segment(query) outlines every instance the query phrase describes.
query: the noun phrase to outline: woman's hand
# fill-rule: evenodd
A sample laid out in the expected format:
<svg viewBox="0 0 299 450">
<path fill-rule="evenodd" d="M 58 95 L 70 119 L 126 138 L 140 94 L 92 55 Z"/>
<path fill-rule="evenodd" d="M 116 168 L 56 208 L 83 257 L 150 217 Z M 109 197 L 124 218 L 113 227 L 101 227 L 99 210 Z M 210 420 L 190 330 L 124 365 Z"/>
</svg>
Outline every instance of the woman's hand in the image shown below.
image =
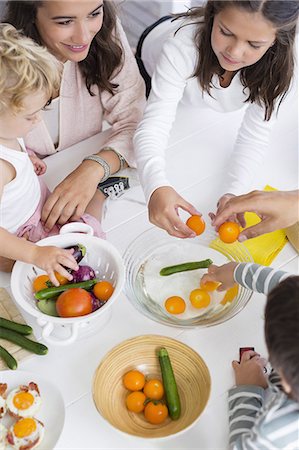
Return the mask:
<svg viewBox="0 0 299 450">
<path fill-rule="evenodd" d="M 42 212 L 42 216 L 41 218 L 45 228 L 47 231 L 51 230 L 56 223 L 63 225 L 70 219 L 74 221 L 79 220 L 85 212 L 86 208 L 96 191 L 99 181 L 103 175 L 102 167 L 98 163 L 91 161 L 84 161 L 81 165 L 67 176 L 54 190 L 45 203 Z"/>
<path fill-rule="evenodd" d="M 234 271 L 238 263 L 234 262 L 230 262 L 221 266 L 211 265 L 209 266 L 207 274 L 203 275 L 201 280 L 201 284 L 204 284 L 209 281 L 217 282 L 222 284 L 217 288 L 217 291 L 224 291 L 234 286 L 237 283 L 234 279 Z"/>
<path fill-rule="evenodd" d="M 191 215 L 201 214 L 190 204 L 186 201 L 171 187 L 167 186 L 163 186 L 155 190 L 151 196 L 148 207 L 149 211 L 149 219 L 151 223 L 167 231 L 170 235 L 181 238 L 187 238 L 194 237 L 197 235 L 179 218 L 178 209 L 180 208 L 186 211 Z"/>
<path fill-rule="evenodd" d="M 260 223 L 242 231 L 238 239 L 240 242 L 257 236 L 294 225 L 299 219 L 299 190 L 285 192 L 279 191 L 254 191 L 247 194 L 236 197 L 232 197 L 219 205 L 216 215 L 212 219 L 212 225 L 217 228 L 224 222 L 228 220 L 231 216 L 243 214 L 247 211 L 256 213 L 261 219 Z"/>
<path fill-rule="evenodd" d="M 55 286 L 59 286 L 59 283 L 56 278 L 54 272 L 55 271 L 62 275 L 70 281 L 74 278 L 72 276 L 65 268 L 65 267 L 69 268 L 73 270 L 78 270 L 78 265 L 75 259 L 72 254 L 74 249 L 63 249 L 58 247 L 52 246 L 39 246 L 35 245 L 32 256 L 32 263 L 47 272 L 49 276 L 50 280 Z"/>
<path fill-rule="evenodd" d="M 216 215 L 213 213 L 209 213 L 209 215 L 212 221 L 212 225 L 215 226 L 215 227 L 217 231 L 222 222 L 218 224 L 220 225 L 215 225 L 215 220 L 218 216 L 220 212 L 224 210 L 226 206 L 235 196 L 232 194 L 227 193 L 222 196 L 219 200 L 217 204 L 217 208 Z M 241 227 L 245 227 L 246 225 L 245 219 L 244 216 L 244 212 L 239 212 L 241 213 L 232 213 L 227 217 L 226 221 L 230 221 L 239 223 Z"/>
<path fill-rule="evenodd" d="M 266 360 L 260 357 L 260 355 L 254 351 L 249 350 L 243 353 L 240 363 L 236 361 L 232 361 L 232 366 L 234 370 L 236 383 L 237 386 L 244 385 L 250 385 L 259 386 L 265 389 L 268 387 L 267 378 L 264 372 L 264 368 L 266 364 Z"/>
</svg>

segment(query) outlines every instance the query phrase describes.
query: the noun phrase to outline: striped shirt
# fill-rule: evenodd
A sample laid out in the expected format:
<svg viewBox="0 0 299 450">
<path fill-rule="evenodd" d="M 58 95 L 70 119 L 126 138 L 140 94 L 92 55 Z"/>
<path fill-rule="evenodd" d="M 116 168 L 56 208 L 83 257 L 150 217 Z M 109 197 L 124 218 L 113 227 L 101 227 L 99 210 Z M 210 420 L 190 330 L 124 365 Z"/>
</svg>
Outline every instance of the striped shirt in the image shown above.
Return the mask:
<svg viewBox="0 0 299 450">
<path fill-rule="evenodd" d="M 236 266 L 234 273 L 234 278 L 237 283 L 248 289 L 261 293 L 267 294 L 280 282 L 292 275 L 292 274 L 279 270 L 253 263 L 241 263 Z"/>
<path fill-rule="evenodd" d="M 230 437 L 230 448 L 236 450 L 273 450 L 280 449 L 299 450 L 299 404 L 283 392 L 278 375 L 273 370 L 269 377 L 269 388 L 267 393 L 262 387 L 253 385 L 240 385 L 229 390 L 228 396 Z M 272 290 L 276 285 L 292 274 L 251 263 L 242 263 L 237 266 L 234 273 L 235 280 L 244 287 L 266 294 Z"/>
</svg>

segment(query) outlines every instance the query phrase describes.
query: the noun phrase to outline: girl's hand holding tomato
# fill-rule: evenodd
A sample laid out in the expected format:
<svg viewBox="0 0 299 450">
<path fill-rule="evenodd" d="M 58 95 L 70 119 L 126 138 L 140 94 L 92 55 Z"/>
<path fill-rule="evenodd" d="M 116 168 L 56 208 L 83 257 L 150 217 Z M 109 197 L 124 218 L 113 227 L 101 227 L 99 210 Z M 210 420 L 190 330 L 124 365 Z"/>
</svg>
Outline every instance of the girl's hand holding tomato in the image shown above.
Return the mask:
<svg viewBox="0 0 299 450">
<path fill-rule="evenodd" d="M 234 286 L 236 282 L 235 283 L 234 276 L 234 271 L 238 263 L 234 262 L 230 262 L 221 266 L 210 265 L 208 269 L 208 273 L 203 276 L 201 280 L 201 284 L 203 287 L 205 283 L 210 282 L 216 282 L 221 283 L 217 289 L 217 291 L 224 291 Z"/>
<path fill-rule="evenodd" d="M 73 277 L 66 269 L 65 267 L 74 270 L 78 270 L 78 265 L 75 259 L 72 255 L 74 249 L 68 249 L 68 250 L 53 246 L 43 246 L 33 245 L 33 252 L 31 260 L 33 264 L 44 270 L 48 275 L 50 280 L 54 286 L 59 286 L 59 280 L 57 280 L 55 275 L 55 271 L 68 280 L 71 281 Z"/>
<path fill-rule="evenodd" d="M 235 195 L 227 193 L 222 196 L 219 200 L 217 204 L 217 209 L 216 214 L 212 213 L 208 213 L 212 221 L 212 225 L 214 226 L 214 222 L 219 214 L 223 211 L 226 205 L 229 201 L 231 199 L 235 198 Z M 242 213 L 232 214 L 231 216 L 227 217 L 227 221 L 235 222 L 239 223 L 242 228 L 246 227 L 246 223 L 243 211 Z M 216 226 L 216 231 L 218 231 L 219 225 Z"/>
<path fill-rule="evenodd" d="M 148 207 L 149 211 L 149 219 L 151 223 L 167 231 L 171 235 L 180 238 L 186 238 L 195 237 L 196 235 L 180 218 L 178 212 L 179 208 L 183 209 L 191 215 L 200 215 L 200 213 L 189 203 L 185 200 L 170 186 L 164 186 L 155 190 L 151 196 Z"/>
</svg>

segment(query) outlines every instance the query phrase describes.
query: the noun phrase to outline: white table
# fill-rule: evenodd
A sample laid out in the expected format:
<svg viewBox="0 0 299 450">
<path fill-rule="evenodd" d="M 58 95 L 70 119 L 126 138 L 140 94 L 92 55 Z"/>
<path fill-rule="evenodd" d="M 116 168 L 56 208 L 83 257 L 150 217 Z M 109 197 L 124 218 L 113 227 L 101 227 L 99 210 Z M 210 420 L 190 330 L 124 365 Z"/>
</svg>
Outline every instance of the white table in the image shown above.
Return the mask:
<svg viewBox="0 0 299 450">
<path fill-rule="evenodd" d="M 263 311 L 266 297 L 255 293 L 248 305 L 234 318 L 220 325 L 209 328 L 182 329 L 165 326 L 151 320 L 138 313 L 123 293 L 112 307 L 112 313 L 108 323 L 100 333 L 82 338 L 69 347 L 50 347 L 47 357 L 33 357 L 20 364 L 20 369 L 32 371 L 55 381 L 60 388 L 66 404 L 66 424 L 56 449 L 199 449 L 223 449 L 227 448 L 228 430 L 226 391 L 233 383 L 231 360 L 238 358 L 238 349 L 242 346 L 253 346 L 263 354 L 267 354 L 263 334 Z M 100 361 L 111 348 L 127 338 L 142 334 L 158 334 L 173 337 L 189 345 L 203 357 L 209 368 L 212 380 L 212 389 L 209 403 L 196 425 L 181 436 L 165 440 L 145 440 L 121 434 L 104 421 L 97 411 L 93 403 L 91 391 L 93 374 Z M 219 196 L 227 162 L 241 118 L 242 112 L 222 115 L 205 111 L 199 116 L 180 108 L 167 154 L 169 177 L 178 190 L 207 217 L 207 212 L 214 209 Z M 264 181 L 257 176 L 256 187 L 262 187 L 265 182 L 281 189 L 292 189 L 297 187 L 298 171 L 296 100 L 293 96 L 281 108 L 281 116 L 273 133 L 271 145 L 271 156 L 264 168 Z M 136 236 L 150 227 L 141 188 L 136 186 L 116 201 L 110 201 L 103 223 L 108 238 L 122 254 Z M 95 152 L 103 141 L 107 131 L 65 151 L 47 158 L 48 169 L 46 179 L 51 189 L 70 171 L 74 168 L 84 155 Z M 299 257 L 288 243 L 272 265 L 298 274 Z M 10 276 L 0 273 L 0 285 L 8 288 Z M 34 321 L 26 316 L 38 338 L 39 330 Z"/>
</svg>

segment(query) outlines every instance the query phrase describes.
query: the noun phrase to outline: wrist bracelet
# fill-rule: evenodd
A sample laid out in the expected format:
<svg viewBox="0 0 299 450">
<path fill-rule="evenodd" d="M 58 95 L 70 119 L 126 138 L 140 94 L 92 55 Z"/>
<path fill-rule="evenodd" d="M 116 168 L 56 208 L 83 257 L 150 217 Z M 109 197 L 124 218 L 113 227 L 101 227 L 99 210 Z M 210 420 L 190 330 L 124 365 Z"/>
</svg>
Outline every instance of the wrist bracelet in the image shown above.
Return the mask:
<svg viewBox="0 0 299 450">
<path fill-rule="evenodd" d="M 127 163 L 127 162 L 123 156 L 114 149 L 111 147 L 107 146 L 102 148 L 101 151 L 113 151 L 111 152 L 115 153 L 119 160 L 120 164 L 120 166 L 119 171 L 124 169 L 126 167 Z"/>
<path fill-rule="evenodd" d="M 110 167 L 108 163 L 103 159 L 97 155 L 91 155 L 84 158 L 83 161 L 87 160 L 91 160 L 96 162 L 101 165 L 104 171 L 104 174 L 100 181 L 101 182 L 102 182 L 106 181 L 109 177 L 111 173 Z"/>
</svg>

